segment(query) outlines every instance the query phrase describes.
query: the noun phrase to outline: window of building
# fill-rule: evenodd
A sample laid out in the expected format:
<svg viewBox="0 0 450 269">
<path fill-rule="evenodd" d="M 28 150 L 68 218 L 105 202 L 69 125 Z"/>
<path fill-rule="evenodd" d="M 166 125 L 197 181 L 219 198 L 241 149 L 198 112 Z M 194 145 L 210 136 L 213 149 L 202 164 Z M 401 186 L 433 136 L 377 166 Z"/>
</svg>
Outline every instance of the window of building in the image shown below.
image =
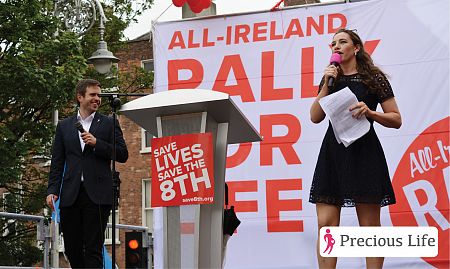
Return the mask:
<svg viewBox="0 0 450 269">
<path fill-rule="evenodd" d="M 108 245 L 112 243 L 112 228 L 108 228 L 108 226 L 105 231 L 105 244 L 109 244 Z M 115 230 L 115 242 L 116 244 L 120 244 L 119 235 L 119 230 L 117 227 Z M 115 210 L 115 216 L 116 224 L 119 223 L 119 210 Z M 112 214 L 110 214 L 108 221 L 108 223 L 112 223 Z"/>
<path fill-rule="evenodd" d="M 153 59 L 148 59 L 146 60 L 142 60 L 141 63 L 142 68 L 146 71 L 150 72 L 154 72 L 154 63 Z"/>
<path fill-rule="evenodd" d="M 151 138 L 155 137 L 147 131 L 145 129 L 141 128 L 141 148 L 140 153 L 150 153 L 151 151 Z"/>
<path fill-rule="evenodd" d="M 148 227 L 150 233 L 153 233 L 153 208 L 151 208 L 151 179 L 143 179 L 142 182 L 142 210 L 143 208 L 142 217 L 142 226 Z"/>
<path fill-rule="evenodd" d="M 141 68 L 145 70 L 143 71 L 149 72 L 153 75 L 152 76 L 154 75 L 154 63 L 153 59 L 148 59 L 146 60 L 142 60 L 141 63 Z M 152 82 L 151 85 L 144 83 L 140 86 L 143 87 L 148 88 L 146 87 L 150 86 L 150 88 L 152 88 L 154 87 L 153 80 L 152 78 Z"/>
</svg>

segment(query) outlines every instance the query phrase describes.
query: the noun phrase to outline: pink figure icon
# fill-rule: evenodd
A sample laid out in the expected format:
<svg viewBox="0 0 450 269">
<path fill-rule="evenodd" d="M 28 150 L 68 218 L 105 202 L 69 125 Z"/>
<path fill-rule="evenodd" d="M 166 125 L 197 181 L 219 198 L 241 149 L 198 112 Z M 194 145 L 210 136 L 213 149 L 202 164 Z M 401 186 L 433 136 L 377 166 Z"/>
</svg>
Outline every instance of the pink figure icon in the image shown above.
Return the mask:
<svg viewBox="0 0 450 269">
<path fill-rule="evenodd" d="M 324 235 L 324 239 L 327 244 L 327 246 L 323 253 L 325 253 L 329 248 L 328 255 L 331 252 L 335 243 L 335 240 L 330 232 L 330 229 L 326 229 L 326 234 Z"/>
</svg>

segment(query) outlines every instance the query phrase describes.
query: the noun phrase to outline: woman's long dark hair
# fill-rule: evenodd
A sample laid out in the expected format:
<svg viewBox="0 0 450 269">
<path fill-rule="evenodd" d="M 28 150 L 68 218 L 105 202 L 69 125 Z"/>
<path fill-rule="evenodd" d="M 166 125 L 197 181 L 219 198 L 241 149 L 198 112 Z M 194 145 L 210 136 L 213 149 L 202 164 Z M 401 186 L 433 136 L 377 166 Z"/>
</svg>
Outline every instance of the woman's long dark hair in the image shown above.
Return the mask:
<svg viewBox="0 0 450 269">
<path fill-rule="evenodd" d="M 377 74 L 385 76 L 384 72 L 383 72 L 376 66 L 375 66 L 371 57 L 365 50 L 361 39 L 355 31 L 344 29 L 339 29 L 335 34 L 342 33 L 347 33 L 355 46 L 359 45 L 360 50 L 357 52 L 356 57 L 357 64 L 356 68 L 361 78 L 363 83 L 368 86 L 370 93 L 376 93 L 382 90 L 380 84 L 376 83 L 375 76 Z"/>
</svg>

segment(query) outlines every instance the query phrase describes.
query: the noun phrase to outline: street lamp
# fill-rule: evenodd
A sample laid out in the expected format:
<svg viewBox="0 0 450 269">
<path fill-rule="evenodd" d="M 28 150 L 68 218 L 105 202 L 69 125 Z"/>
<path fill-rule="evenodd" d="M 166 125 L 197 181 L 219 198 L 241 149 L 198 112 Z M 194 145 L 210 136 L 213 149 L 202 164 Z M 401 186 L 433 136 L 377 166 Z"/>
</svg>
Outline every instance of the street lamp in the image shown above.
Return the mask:
<svg viewBox="0 0 450 269">
<path fill-rule="evenodd" d="M 100 16 L 99 26 L 100 38 L 99 42 L 97 44 L 97 50 L 93 52 L 92 56 L 87 59 L 87 63 L 93 64 L 95 69 L 101 74 L 105 74 L 109 72 L 113 63 L 119 62 L 119 59 L 113 55 L 114 54 L 107 49 L 107 44 L 104 40 L 104 31 L 105 29 L 104 24 L 107 20 L 100 2 L 98 0 L 94 0 L 99 10 Z M 116 136 L 115 131 L 113 131 L 113 142 L 112 163 L 112 167 L 111 171 L 112 175 L 113 199 L 112 204 L 112 239 L 111 250 L 112 268 L 114 269 L 116 264 L 115 246 L 116 232 L 115 230 L 116 226 L 115 211 L 118 204 L 118 198 L 120 194 L 120 183 L 119 174 L 116 170 L 115 166 L 116 158 Z M 112 95 L 110 98 L 110 103 L 113 110 L 113 130 L 116 129 L 116 110 L 120 105 L 120 100 L 118 96 Z M 95 17 L 95 10 L 94 15 Z"/>
<path fill-rule="evenodd" d="M 77 0 L 73 1 L 61 0 L 55 0 L 55 8 L 54 15 L 57 17 L 62 17 L 67 28 L 81 36 L 88 32 L 94 24 L 96 19 L 96 6 L 100 16 L 99 25 L 100 39 L 97 45 L 97 50 L 87 59 L 87 63 L 93 64 L 95 69 L 101 74 L 105 74 L 109 72 L 113 63 L 119 62 L 119 59 L 113 55 L 114 54 L 107 49 L 107 44 L 104 40 L 104 33 L 105 29 L 104 24 L 107 20 L 101 4 L 99 0 Z M 120 181 L 118 178 L 118 172 L 115 171 L 115 132 L 113 131 L 113 154 L 112 167 L 113 194 L 114 196 L 112 204 L 112 243 L 111 247 L 112 257 L 112 268 L 115 268 L 116 261 L 115 256 L 115 221 L 116 223 L 115 213 L 119 190 L 118 185 Z M 120 99 L 115 96 L 111 100 L 111 106 L 113 106 L 113 117 L 114 131 L 115 129 L 116 120 L 115 107 L 112 105 L 120 106 Z M 58 253 L 52 253 L 52 264 L 59 264 Z M 57 110 L 55 114 L 57 116 Z"/>
<path fill-rule="evenodd" d="M 116 63 L 120 60 L 112 54 L 107 48 L 107 44 L 104 40 L 104 33 L 105 29 L 104 24 L 107 20 L 101 4 L 99 0 L 78 0 L 72 1 L 60 0 L 56 0 L 55 5 L 55 16 L 63 19 L 67 28 L 81 36 L 87 33 L 91 29 L 95 22 L 97 15 L 97 9 L 100 16 L 99 25 L 100 39 L 97 45 L 97 50 L 93 53 L 91 57 L 87 59 L 87 63 L 93 64 L 95 69 L 101 74 L 105 74 L 109 72 L 113 63 Z"/>
<path fill-rule="evenodd" d="M 87 63 L 93 64 L 95 69 L 101 74 L 105 74 L 109 72 L 113 63 L 119 62 L 119 59 L 113 55 L 114 54 L 107 49 L 107 44 L 104 40 L 104 32 L 105 28 L 104 25 L 104 21 L 107 21 L 102 8 L 101 4 L 99 0 L 95 0 L 99 10 L 100 14 L 100 21 L 99 25 L 100 39 L 97 45 L 97 50 L 93 52 L 92 56 L 87 59 Z"/>
</svg>

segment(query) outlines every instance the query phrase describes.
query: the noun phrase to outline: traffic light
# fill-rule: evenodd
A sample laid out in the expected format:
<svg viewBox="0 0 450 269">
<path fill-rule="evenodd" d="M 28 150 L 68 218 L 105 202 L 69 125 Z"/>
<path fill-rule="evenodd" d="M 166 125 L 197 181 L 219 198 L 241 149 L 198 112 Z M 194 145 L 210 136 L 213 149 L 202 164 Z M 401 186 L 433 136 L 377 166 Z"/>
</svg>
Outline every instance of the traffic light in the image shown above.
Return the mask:
<svg viewBox="0 0 450 269">
<path fill-rule="evenodd" d="M 147 249 L 143 245 L 143 232 L 138 232 L 133 231 L 131 232 L 126 232 L 125 235 L 126 248 L 125 249 L 125 267 L 130 269 L 141 268 L 147 268 L 148 264 Z"/>
</svg>

